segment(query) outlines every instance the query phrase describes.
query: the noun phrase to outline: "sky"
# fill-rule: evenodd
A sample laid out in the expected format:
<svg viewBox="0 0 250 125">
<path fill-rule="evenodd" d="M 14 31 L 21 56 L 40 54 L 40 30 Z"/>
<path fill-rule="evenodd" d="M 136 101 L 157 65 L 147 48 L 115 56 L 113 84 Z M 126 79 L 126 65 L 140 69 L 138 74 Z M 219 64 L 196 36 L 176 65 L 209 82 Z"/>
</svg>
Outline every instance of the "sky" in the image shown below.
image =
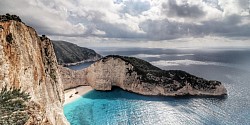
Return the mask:
<svg viewBox="0 0 250 125">
<path fill-rule="evenodd" d="M 20 16 L 24 23 L 35 28 L 40 35 L 44 34 L 55 40 L 63 40 L 75 43 L 81 46 L 92 47 L 148 47 L 157 48 L 196 47 L 200 48 L 205 47 L 243 47 L 250 46 L 250 0 L 0 0 L 0 14 L 10 13 Z"/>
</svg>

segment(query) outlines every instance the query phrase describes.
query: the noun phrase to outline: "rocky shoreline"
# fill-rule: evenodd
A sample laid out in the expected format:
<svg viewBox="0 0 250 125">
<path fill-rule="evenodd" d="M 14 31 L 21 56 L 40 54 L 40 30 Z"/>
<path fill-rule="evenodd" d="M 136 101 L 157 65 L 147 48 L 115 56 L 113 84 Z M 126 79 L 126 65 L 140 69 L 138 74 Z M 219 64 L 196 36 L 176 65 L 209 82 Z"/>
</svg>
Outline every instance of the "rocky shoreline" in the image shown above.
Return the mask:
<svg viewBox="0 0 250 125">
<path fill-rule="evenodd" d="M 93 59 L 83 60 L 78 62 L 72 63 L 64 63 L 60 65 L 66 67 L 71 66 L 75 66 L 79 65 L 83 63 L 94 62 L 98 60 L 100 58 L 95 58 L 97 59 Z"/>
</svg>

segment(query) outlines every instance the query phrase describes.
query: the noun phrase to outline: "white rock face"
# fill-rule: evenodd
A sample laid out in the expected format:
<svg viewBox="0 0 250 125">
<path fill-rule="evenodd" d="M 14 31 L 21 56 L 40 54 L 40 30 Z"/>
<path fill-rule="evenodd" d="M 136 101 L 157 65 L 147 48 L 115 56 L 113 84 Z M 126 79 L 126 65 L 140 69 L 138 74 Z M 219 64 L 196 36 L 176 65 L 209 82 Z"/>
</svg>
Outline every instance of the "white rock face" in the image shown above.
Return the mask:
<svg viewBox="0 0 250 125">
<path fill-rule="evenodd" d="M 6 22 L 0 22 L 3 28 L 0 32 L 0 88 L 6 85 L 9 87 L 16 87 L 26 91 L 31 94 L 31 100 L 29 105 L 34 108 L 32 115 L 26 124 L 46 124 L 60 125 L 69 124 L 63 114 L 62 105 L 64 101 L 64 97 L 63 88 L 57 65 L 57 63 L 52 44 L 49 39 L 41 41 L 36 32 L 33 28 L 29 27 L 22 23 L 14 21 L 10 21 Z"/>
<path fill-rule="evenodd" d="M 118 86 L 126 90 L 132 90 L 132 88 L 135 88 L 140 82 L 137 78 L 137 74 L 136 72 L 132 72 L 130 75 L 128 72 L 128 70 L 132 70 L 133 68 L 134 67 L 130 64 L 126 65 L 124 61 L 120 59 L 116 59 L 110 58 L 107 61 L 103 62 L 104 61 L 99 61 L 91 65 L 91 66 L 86 69 L 87 79 L 88 82 L 94 89 L 99 90 L 111 90 L 112 86 Z"/>
<path fill-rule="evenodd" d="M 86 76 L 86 71 L 84 70 L 72 70 L 68 68 L 60 66 L 59 65 L 59 69 L 61 76 L 61 80 L 62 78 L 64 90 L 70 89 L 80 86 L 87 86 L 88 84 L 86 80 L 87 79 Z"/>
<path fill-rule="evenodd" d="M 184 84 L 185 85 L 181 85 L 177 80 L 173 80 L 173 83 L 161 82 L 163 83 L 157 84 L 153 84 L 149 82 L 142 80 L 143 78 L 141 77 L 148 77 L 153 79 L 156 81 L 162 81 L 165 79 L 162 77 L 157 77 L 149 73 L 145 76 L 143 76 L 139 74 L 133 69 L 136 68 L 132 65 L 119 58 L 114 58 L 110 57 L 106 59 L 105 60 L 105 61 L 102 59 L 93 64 L 89 67 L 85 69 L 87 77 L 87 81 L 94 89 L 99 90 L 111 90 L 112 86 L 117 86 L 125 90 L 131 91 L 139 94 L 146 95 L 162 95 L 167 96 L 190 95 L 203 95 L 214 96 L 225 95 L 227 92 L 225 88 L 222 84 L 215 85 L 213 89 L 211 88 L 197 89 L 194 87 L 192 87 L 190 81 L 186 80 Z M 177 87 L 182 86 L 179 89 L 173 90 L 175 88 L 179 88 Z"/>
</svg>

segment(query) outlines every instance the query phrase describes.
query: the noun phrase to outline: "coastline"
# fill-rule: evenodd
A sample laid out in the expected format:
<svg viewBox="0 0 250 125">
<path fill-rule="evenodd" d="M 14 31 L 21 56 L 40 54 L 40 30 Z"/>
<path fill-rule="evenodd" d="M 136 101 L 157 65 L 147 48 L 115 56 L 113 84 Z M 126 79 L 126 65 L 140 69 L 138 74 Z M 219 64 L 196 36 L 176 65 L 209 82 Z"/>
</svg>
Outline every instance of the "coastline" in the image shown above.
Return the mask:
<svg viewBox="0 0 250 125">
<path fill-rule="evenodd" d="M 95 57 L 93 59 L 89 59 L 80 61 L 79 62 L 71 63 L 63 63 L 58 65 L 62 65 L 63 67 L 74 66 L 79 65 L 83 63 L 92 62 L 94 62 L 100 59 L 101 58 Z"/>
<path fill-rule="evenodd" d="M 94 89 L 90 86 L 81 86 L 71 89 L 69 89 L 64 91 L 65 95 L 64 93 L 65 97 L 64 97 L 65 99 L 63 106 L 64 105 L 65 105 L 72 102 L 83 95 L 93 90 Z"/>
</svg>

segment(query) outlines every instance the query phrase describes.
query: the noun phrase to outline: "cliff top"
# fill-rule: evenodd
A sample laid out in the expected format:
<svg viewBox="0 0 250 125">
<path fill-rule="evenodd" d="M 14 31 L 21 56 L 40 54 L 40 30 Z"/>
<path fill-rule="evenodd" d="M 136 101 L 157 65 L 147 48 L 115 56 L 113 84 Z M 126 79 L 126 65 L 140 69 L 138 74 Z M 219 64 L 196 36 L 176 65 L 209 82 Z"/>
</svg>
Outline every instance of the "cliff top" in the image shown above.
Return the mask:
<svg viewBox="0 0 250 125">
<path fill-rule="evenodd" d="M 11 15 L 8 13 L 4 15 L 0 15 L 0 22 L 4 22 L 12 20 L 20 22 L 22 22 L 22 21 L 19 16 L 15 15 Z"/>
<path fill-rule="evenodd" d="M 176 74 L 182 75 L 186 75 L 190 76 L 192 75 L 185 72 L 186 71 L 176 70 L 167 70 L 169 71 L 163 70 L 161 69 L 144 60 L 134 57 L 130 57 L 117 55 L 109 55 L 103 58 L 104 61 L 109 58 L 119 58 L 128 63 L 129 63 L 134 66 L 135 70 L 142 75 L 147 75 L 145 74 L 150 73 L 154 75 L 159 77 L 163 76 L 170 77 L 169 75 L 170 74 L 165 72 L 179 72 Z"/>
<path fill-rule="evenodd" d="M 117 55 L 109 55 L 103 58 L 104 60 L 111 57 L 112 58 L 119 58 L 128 63 L 129 63 L 135 67 L 141 70 L 146 71 L 160 71 L 161 69 L 155 66 L 154 66 L 148 62 L 144 60 L 138 58 L 132 57 L 123 56 Z"/>
</svg>

